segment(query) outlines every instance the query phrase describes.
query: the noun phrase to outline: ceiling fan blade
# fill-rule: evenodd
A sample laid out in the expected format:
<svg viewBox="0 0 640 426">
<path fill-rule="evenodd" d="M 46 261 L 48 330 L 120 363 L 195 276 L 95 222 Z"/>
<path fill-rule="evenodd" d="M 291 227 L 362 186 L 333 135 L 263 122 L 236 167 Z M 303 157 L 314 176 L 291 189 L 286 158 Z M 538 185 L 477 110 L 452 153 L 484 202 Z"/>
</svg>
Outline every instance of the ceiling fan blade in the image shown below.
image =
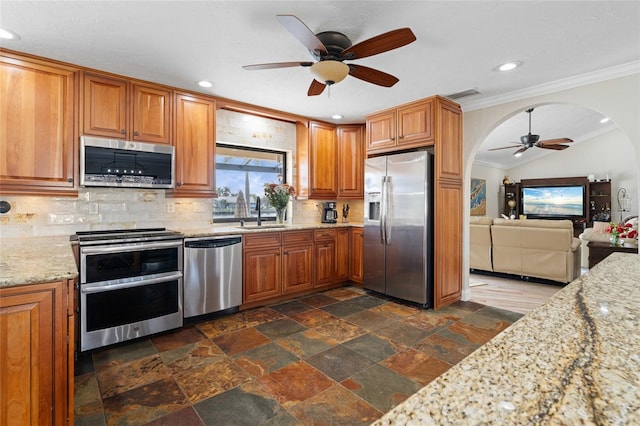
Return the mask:
<svg viewBox="0 0 640 426">
<path fill-rule="evenodd" d="M 508 146 L 496 148 L 490 149 L 487 151 L 493 151 L 507 149 L 511 149 L 515 148 L 519 146 L 522 146 L 522 144 L 517 143 L 512 146 Z"/>
<path fill-rule="evenodd" d="M 398 48 L 408 44 L 416 40 L 414 33 L 408 28 L 401 28 L 384 33 L 356 44 L 344 50 L 341 54 L 341 58 L 346 59 L 358 59 L 374 55 Z"/>
<path fill-rule="evenodd" d="M 570 147 L 567 145 L 546 145 L 536 144 L 536 148 L 537 147 L 545 149 L 559 150 L 563 150 Z"/>
<path fill-rule="evenodd" d="M 528 148 L 527 146 L 523 146 L 523 147 L 513 153 L 514 156 L 517 156 L 522 153 L 526 151 Z"/>
<path fill-rule="evenodd" d="M 568 138 L 559 138 L 557 139 L 552 139 L 539 141 L 536 145 L 540 147 L 543 145 L 547 146 L 550 145 L 554 145 L 566 143 L 571 143 L 574 141 Z"/>
<path fill-rule="evenodd" d="M 246 65 L 241 68 L 248 70 L 259 70 L 281 68 L 302 66 L 305 67 L 310 67 L 314 62 L 282 62 L 280 63 L 270 63 L 262 64 Z"/>
<path fill-rule="evenodd" d="M 316 52 L 318 55 L 323 54 L 327 54 L 327 50 L 324 45 L 316 36 L 300 19 L 293 15 L 277 15 L 278 21 L 298 40 L 311 52 Z"/>
<path fill-rule="evenodd" d="M 349 74 L 354 77 L 373 84 L 386 87 L 391 87 L 397 83 L 400 80 L 394 76 L 375 69 L 360 65 L 348 64 L 350 69 Z"/>
<path fill-rule="evenodd" d="M 317 81 L 318 80 L 313 79 L 311 84 L 308 90 L 308 96 L 313 96 L 320 95 L 324 90 L 326 86 L 325 84 Z"/>
</svg>

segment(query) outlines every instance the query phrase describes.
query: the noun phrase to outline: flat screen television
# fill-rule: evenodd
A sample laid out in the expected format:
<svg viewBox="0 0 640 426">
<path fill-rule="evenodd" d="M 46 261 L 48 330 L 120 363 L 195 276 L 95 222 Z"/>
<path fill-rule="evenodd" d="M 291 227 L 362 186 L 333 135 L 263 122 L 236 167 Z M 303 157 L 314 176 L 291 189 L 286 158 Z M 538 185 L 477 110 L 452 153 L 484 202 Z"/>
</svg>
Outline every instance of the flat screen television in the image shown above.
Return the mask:
<svg viewBox="0 0 640 426">
<path fill-rule="evenodd" d="M 535 186 L 522 188 L 522 213 L 531 218 L 566 219 L 572 219 L 585 217 L 585 185 L 565 185 L 563 186 Z"/>
</svg>

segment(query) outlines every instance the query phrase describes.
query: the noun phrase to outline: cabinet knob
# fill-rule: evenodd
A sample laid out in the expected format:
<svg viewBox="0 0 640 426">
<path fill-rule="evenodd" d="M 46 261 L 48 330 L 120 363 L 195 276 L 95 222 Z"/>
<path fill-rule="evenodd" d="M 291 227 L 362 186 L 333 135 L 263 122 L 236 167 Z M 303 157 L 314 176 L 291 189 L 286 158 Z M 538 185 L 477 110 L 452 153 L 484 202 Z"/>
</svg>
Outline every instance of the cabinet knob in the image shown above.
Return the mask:
<svg viewBox="0 0 640 426">
<path fill-rule="evenodd" d="M 403 139 L 404 136 L 400 135 L 399 137 L 398 135 L 398 139 Z"/>
<path fill-rule="evenodd" d="M 73 183 L 73 178 L 69 177 L 68 179 L 67 177 L 67 182 L 69 183 Z"/>
<path fill-rule="evenodd" d="M 183 184 L 181 182 L 177 182 L 176 185 L 177 186 L 179 187 Z"/>
<path fill-rule="evenodd" d="M 290 253 L 287 251 L 285 251 L 284 254 L 287 255 Z"/>
<path fill-rule="evenodd" d="M 139 136 L 139 132 L 138 131 L 134 131 L 134 136 Z"/>
<path fill-rule="evenodd" d="M 122 135 L 126 134 L 126 130 L 124 129 L 122 129 L 121 132 L 121 134 L 124 134 Z"/>
</svg>

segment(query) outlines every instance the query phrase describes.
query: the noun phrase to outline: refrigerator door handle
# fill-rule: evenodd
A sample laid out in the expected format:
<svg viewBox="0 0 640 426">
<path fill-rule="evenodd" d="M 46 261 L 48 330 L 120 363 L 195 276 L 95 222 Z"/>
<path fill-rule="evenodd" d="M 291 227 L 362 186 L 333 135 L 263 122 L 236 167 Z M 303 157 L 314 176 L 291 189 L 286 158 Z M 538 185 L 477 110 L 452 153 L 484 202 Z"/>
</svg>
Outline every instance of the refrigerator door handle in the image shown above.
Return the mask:
<svg viewBox="0 0 640 426">
<path fill-rule="evenodd" d="M 386 195 L 385 197 L 386 189 L 386 176 L 382 176 L 382 183 L 381 187 L 382 191 L 380 201 L 380 218 L 379 222 L 380 240 L 381 244 L 385 244 L 385 232 L 386 226 L 385 222 L 386 202 Z"/>
<path fill-rule="evenodd" d="M 389 221 L 388 221 L 390 213 L 391 199 L 391 176 L 386 176 L 386 184 L 385 195 L 386 199 L 385 204 L 384 223 L 385 231 L 384 230 L 385 236 L 385 244 L 390 244 L 391 240 L 391 234 L 389 228 Z"/>
</svg>

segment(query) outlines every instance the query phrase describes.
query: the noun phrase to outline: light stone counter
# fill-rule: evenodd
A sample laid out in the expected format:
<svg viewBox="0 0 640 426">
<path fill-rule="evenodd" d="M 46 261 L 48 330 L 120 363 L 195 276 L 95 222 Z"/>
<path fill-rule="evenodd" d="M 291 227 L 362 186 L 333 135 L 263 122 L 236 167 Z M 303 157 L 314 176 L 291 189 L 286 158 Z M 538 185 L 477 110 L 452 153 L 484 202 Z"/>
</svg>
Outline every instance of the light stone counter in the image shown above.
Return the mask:
<svg viewBox="0 0 640 426">
<path fill-rule="evenodd" d="M 0 288 L 26 284 L 30 284 L 68 279 L 76 277 L 78 273 L 68 236 L 52 236 L 44 237 L 6 238 L 0 239 Z"/>
<path fill-rule="evenodd" d="M 231 225 L 227 226 L 221 225 L 217 225 L 206 228 L 190 229 L 173 229 L 184 234 L 185 238 L 190 238 L 212 236 L 219 236 L 237 234 L 239 235 L 249 233 L 288 231 L 314 229 L 363 227 L 362 223 L 355 222 L 328 224 L 292 224 L 278 225 L 271 222 L 267 222 L 258 228 L 253 222 L 244 226 L 236 225 Z"/>
<path fill-rule="evenodd" d="M 377 421 L 374 425 L 512 425 L 551 424 L 640 425 L 640 255 L 615 253 L 564 288 L 545 304 L 524 317 Z"/>
<path fill-rule="evenodd" d="M 69 236 L 44 236 L 38 237 L 0 238 L 0 288 L 4 287 L 53 281 L 77 277 L 78 273 L 71 247 Z M 272 222 L 268 222 L 258 229 L 252 223 L 244 227 L 236 226 L 213 226 L 208 228 L 176 230 L 184 234 L 185 238 L 194 237 L 201 237 L 264 232 L 286 231 L 327 228 L 362 227 L 362 223 L 311 224 L 305 225 L 289 225 L 274 227 Z"/>
</svg>

